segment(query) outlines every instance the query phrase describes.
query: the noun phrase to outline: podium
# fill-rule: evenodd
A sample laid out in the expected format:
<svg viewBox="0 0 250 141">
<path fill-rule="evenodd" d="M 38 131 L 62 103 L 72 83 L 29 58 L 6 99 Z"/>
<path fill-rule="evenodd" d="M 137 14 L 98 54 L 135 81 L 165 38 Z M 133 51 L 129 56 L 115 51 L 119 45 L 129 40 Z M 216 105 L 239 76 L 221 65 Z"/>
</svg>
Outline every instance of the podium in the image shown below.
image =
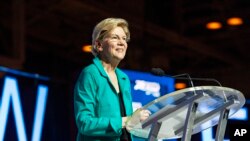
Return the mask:
<svg viewBox="0 0 250 141">
<path fill-rule="evenodd" d="M 218 86 L 197 86 L 179 90 L 165 95 L 154 100 L 141 108 L 149 110 L 151 114 L 149 118 L 143 121 L 140 121 L 135 123 L 129 124 L 130 131 L 129 132 L 134 135 L 139 137 L 148 139 L 150 141 L 155 141 L 158 139 L 174 139 L 181 138 L 182 141 L 191 141 L 191 136 L 213 126 L 217 125 L 216 137 L 215 141 L 222 141 L 224 137 L 227 122 L 228 118 L 238 111 L 245 103 L 245 98 L 241 92 L 237 90 L 231 88 Z"/>
</svg>

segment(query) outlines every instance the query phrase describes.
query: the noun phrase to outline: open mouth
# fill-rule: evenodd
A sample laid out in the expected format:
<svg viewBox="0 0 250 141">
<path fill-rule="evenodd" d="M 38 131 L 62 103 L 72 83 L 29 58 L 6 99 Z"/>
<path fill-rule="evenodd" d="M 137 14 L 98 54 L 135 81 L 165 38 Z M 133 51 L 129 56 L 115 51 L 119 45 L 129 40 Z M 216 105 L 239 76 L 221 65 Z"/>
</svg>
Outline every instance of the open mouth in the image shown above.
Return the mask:
<svg viewBox="0 0 250 141">
<path fill-rule="evenodd" d="M 119 48 L 115 50 L 118 52 L 123 52 L 125 50 L 121 48 Z"/>
</svg>

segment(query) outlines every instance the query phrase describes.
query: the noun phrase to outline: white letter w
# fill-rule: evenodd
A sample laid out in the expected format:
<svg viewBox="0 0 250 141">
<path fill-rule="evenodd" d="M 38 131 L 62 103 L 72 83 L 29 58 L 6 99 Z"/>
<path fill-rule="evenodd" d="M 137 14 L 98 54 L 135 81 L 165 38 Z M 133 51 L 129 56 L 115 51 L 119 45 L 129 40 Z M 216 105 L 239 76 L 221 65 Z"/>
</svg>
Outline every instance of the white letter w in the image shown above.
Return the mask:
<svg viewBox="0 0 250 141">
<path fill-rule="evenodd" d="M 4 81 L 3 86 L 2 98 L 0 102 L 0 141 L 3 141 L 5 132 L 6 125 L 8 118 L 9 109 L 10 105 L 10 100 L 12 100 L 13 109 L 16 127 L 18 139 L 20 141 L 27 141 L 26 131 L 23 117 L 21 101 L 20 102 L 18 84 L 16 79 L 11 77 L 5 77 Z M 34 120 L 32 137 L 32 141 L 36 141 L 40 140 L 41 130 L 43 122 L 44 113 L 46 105 L 47 94 L 48 90 L 47 86 L 42 85 L 38 85 L 38 89 L 35 113 Z"/>
</svg>

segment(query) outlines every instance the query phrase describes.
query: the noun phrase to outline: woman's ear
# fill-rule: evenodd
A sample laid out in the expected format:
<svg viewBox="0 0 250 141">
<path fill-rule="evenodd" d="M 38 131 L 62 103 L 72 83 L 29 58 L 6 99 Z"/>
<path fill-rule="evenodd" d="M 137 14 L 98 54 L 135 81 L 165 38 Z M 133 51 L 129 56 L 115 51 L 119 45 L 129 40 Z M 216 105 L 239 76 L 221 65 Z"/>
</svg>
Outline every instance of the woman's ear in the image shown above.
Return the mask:
<svg viewBox="0 0 250 141">
<path fill-rule="evenodd" d="M 103 50 L 102 43 L 99 41 L 95 41 L 95 45 L 98 52 L 99 52 Z"/>
</svg>

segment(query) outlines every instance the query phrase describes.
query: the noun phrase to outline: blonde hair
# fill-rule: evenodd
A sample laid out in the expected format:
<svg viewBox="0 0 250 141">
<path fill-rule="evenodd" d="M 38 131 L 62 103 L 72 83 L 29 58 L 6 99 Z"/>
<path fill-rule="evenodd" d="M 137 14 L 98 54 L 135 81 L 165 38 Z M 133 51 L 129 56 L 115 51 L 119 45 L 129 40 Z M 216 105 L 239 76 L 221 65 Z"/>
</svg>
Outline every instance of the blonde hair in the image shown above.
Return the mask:
<svg viewBox="0 0 250 141">
<path fill-rule="evenodd" d="M 130 33 L 128 27 L 128 22 L 125 20 L 121 18 L 107 18 L 98 23 L 95 27 L 92 34 L 92 54 L 95 56 L 99 55 L 98 54 L 97 48 L 95 44 L 97 43 L 94 43 L 98 40 L 102 40 L 104 36 L 105 36 L 112 30 L 117 27 L 121 27 L 124 31 L 126 35 L 128 42 L 130 39 Z"/>
</svg>

